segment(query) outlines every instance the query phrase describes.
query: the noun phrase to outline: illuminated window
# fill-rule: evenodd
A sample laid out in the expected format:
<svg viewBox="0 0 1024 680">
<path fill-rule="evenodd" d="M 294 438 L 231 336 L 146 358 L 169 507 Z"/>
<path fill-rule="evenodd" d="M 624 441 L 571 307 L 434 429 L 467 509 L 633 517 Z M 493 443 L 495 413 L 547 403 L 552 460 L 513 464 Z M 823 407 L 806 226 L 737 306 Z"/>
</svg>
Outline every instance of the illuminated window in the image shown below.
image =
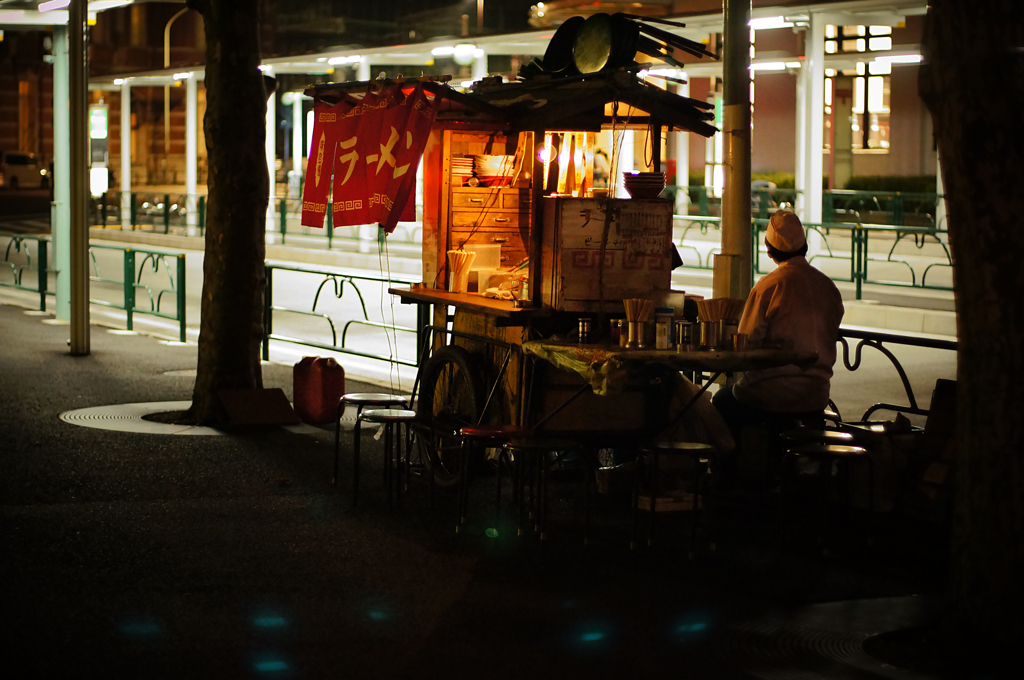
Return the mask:
<svg viewBox="0 0 1024 680">
<path fill-rule="evenodd" d="M 891 67 L 890 63 L 868 62 L 857 62 L 856 69 L 838 73 L 842 75 L 854 76 L 854 92 L 853 115 L 850 123 L 853 131 L 853 150 L 888 150 L 890 146 L 889 132 L 890 112 L 890 79 Z M 847 26 L 827 25 L 825 29 L 825 52 L 829 54 L 888 51 L 892 50 L 892 26 Z M 833 77 L 839 74 L 829 69 L 826 73 L 825 104 L 825 149 L 830 147 L 832 116 Z"/>
<path fill-rule="evenodd" d="M 844 53 L 860 53 L 868 51 L 887 51 L 892 49 L 892 28 L 888 26 L 843 26 L 827 25 L 825 29 L 825 52 L 829 54 Z"/>
</svg>

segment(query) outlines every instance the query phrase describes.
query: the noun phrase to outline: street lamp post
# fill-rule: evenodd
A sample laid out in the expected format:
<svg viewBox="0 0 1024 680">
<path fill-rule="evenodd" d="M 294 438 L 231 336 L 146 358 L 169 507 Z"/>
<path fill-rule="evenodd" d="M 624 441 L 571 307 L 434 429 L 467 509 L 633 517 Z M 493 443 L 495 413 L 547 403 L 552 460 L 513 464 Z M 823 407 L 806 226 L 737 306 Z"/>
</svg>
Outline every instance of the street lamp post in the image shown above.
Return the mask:
<svg viewBox="0 0 1024 680">
<path fill-rule="evenodd" d="M 169 98 L 170 86 L 164 85 L 164 140 L 165 162 L 165 173 L 167 164 L 169 164 L 170 138 L 170 105 Z M 187 7 L 180 10 L 169 19 L 165 26 L 164 33 L 164 60 L 163 64 L 165 69 L 169 67 L 170 63 L 170 31 L 173 24 L 181 15 L 188 11 Z"/>
</svg>

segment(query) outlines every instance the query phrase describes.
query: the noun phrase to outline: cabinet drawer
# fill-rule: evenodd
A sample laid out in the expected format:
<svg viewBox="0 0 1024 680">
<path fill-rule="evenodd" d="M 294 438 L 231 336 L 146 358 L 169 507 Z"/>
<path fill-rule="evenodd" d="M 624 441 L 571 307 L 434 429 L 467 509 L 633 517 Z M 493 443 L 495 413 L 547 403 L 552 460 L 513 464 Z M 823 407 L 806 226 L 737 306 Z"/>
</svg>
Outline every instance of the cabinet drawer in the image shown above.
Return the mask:
<svg viewBox="0 0 1024 680">
<path fill-rule="evenodd" d="M 466 211 L 452 212 L 451 224 L 453 229 L 466 228 L 476 228 L 489 230 L 500 229 L 517 229 L 521 223 L 528 223 L 528 215 L 516 212 L 501 212 L 489 211 Z"/>
<path fill-rule="evenodd" d="M 499 210 L 517 210 L 522 206 L 530 205 L 530 189 L 484 188 L 452 188 L 452 210 L 480 208 L 493 208 Z"/>
<path fill-rule="evenodd" d="M 490 245 L 501 244 L 501 266 L 510 266 L 518 263 L 527 256 L 526 249 L 521 236 L 518 230 L 510 230 L 500 231 L 494 230 L 482 231 L 469 228 L 453 228 L 450 234 L 452 248 L 458 248 L 463 245 L 470 244 Z"/>
</svg>

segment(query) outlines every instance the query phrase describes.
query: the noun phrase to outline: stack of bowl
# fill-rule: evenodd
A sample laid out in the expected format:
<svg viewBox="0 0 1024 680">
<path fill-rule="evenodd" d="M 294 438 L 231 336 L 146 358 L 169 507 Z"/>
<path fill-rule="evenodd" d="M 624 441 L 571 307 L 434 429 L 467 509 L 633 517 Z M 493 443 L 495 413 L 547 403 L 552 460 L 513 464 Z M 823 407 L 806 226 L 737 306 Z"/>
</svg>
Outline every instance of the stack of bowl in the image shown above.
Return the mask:
<svg viewBox="0 0 1024 680">
<path fill-rule="evenodd" d="M 629 173 L 623 173 L 623 178 L 624 186 L 631 198 L 640 199 L 650 199 L 657 198 L 664 189 L 666 185 L 666 178 L 664 172 L 633 172 Z"/>
</svg>

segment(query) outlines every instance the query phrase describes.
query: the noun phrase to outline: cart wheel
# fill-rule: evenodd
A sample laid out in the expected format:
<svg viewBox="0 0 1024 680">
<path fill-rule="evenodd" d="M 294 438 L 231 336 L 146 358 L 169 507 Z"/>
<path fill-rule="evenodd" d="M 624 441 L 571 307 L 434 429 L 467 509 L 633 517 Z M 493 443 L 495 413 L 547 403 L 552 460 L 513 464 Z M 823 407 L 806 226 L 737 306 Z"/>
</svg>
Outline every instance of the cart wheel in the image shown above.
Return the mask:
<svg viewBox="0 0 1024 680">
<path fill-rule="evenodd" d="M 451 345 L 438 349 L 425 364 L 421 380 L 417 408 L 424 431 L 420 440 L 433 471 L 435 482 L 440 486 L 454 486 L 458 481 L 460 457 L 462 453 L 461 440 L 457 432 L 464 426 L 476 424 L 479 420 L 483 403 L 483 390 L 480 377 L 471 354 L 461 347 Z"/>
</svg>

